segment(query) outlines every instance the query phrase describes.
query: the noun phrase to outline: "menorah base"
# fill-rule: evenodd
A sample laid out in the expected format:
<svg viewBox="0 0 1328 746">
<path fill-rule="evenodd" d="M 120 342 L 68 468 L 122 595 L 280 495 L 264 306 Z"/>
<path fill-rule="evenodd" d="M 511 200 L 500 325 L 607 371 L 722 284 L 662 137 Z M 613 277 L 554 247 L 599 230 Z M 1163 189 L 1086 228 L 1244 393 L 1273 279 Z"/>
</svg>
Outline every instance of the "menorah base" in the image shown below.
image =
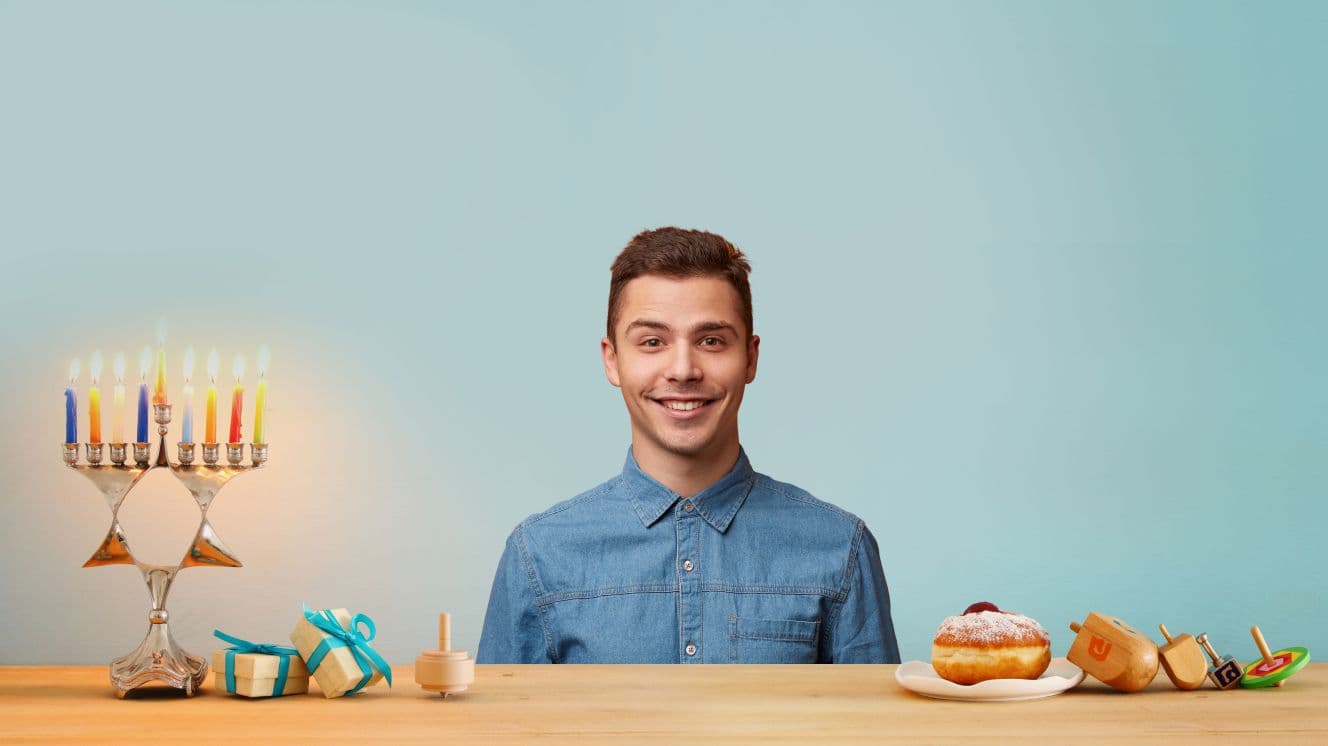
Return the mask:
<svg viewBox="0 0 1328 746">
<path fill-rule="evenodd" d="M 200 688 L 209 670 L 208 662 L 204 659 L 188 653 L 177 646 L 170 634 L 166 623 L 151 624 L 147 636 L 131 654 L 113 660 L 110 666 L 110 680 L 118 698 L 124 699 L 130 691 L 151 683 L 159 683 L 171 688 L 182 690 L 186 696 L 192 697 Z"/>
</svg>

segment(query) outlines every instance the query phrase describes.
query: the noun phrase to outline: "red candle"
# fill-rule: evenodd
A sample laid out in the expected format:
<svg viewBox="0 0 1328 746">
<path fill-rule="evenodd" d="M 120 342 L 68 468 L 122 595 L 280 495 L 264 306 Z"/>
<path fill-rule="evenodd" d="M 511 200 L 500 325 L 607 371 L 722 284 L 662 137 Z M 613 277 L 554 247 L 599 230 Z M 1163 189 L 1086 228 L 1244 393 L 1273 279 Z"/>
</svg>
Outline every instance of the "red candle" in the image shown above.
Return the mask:
<svg viewBox="0 0 1328 746">
<path fill-rule="evenodd" d="M 244 356 L 236 356 L 233 367 L 235 379 L 235 385 L 233 389 L 229 437 L 229 443 L 242 443 L 242 416 L 243 388 L 241 381 L 244 368 Z"/>
</svg>

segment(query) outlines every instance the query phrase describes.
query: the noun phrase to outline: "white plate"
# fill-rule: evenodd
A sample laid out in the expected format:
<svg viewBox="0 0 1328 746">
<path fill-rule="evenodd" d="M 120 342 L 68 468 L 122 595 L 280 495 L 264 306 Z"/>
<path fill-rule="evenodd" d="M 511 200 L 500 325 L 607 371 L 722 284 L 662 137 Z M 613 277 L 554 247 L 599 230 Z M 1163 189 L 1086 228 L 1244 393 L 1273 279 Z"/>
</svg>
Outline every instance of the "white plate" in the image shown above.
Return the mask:
<svg viewBox="0 0 1328 746">
<path fill-rule="evenodd" d="M 927 697 L 949 700 L 1010 701 L 1037 699 L 1056 695 L 1077 686 L 1084 678 L 1084 672 L 1065 658 L 1055 658 L 1040 678 L 1035 680 L 1013 679 L 994 679 L 971 685 L 960 685 L 941 678 L 930 664 L 920 661 L 910 661 L 902 664 L 896 669 L 895 678 L 904 688 Z"/>
</svg>

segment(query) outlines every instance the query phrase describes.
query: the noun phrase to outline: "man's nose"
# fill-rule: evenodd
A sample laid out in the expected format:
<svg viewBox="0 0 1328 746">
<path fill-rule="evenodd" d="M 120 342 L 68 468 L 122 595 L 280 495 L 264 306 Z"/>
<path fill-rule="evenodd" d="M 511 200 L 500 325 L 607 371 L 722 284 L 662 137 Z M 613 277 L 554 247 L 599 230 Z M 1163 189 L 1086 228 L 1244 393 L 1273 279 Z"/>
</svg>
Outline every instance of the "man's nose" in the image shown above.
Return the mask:
<svg viewBox="0 0 1328 746">
<path fill-rule="evenodd" d="M 702 372 L 697 364 L 696 353 L 689 345 L 681 345 L 674 348 L 667 371 L 667 378 L 671 381 L 692 381 L 701 380 Z"/>
</svg>

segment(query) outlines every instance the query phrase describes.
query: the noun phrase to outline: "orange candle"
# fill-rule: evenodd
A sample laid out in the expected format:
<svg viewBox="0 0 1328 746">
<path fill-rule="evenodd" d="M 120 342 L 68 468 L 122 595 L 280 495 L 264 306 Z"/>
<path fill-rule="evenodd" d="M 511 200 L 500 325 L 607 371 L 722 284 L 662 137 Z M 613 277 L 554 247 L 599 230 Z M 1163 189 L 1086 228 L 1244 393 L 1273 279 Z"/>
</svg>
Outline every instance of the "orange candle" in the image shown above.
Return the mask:
<svg viewBox="0 0 1328 746">
<path fill-rule="evenodd" d="M 235 383 L 233 390 L 229 436 L 229 443 L 242 443 L 242 417 L 243 395 L 244 389 L 241 382 L 244 369 L 244 359 L 243 355 L 237 355 L 234 361 L 233 368 Z"/>
<path fill-rule="evenodd" d="M 214 349 L 210 351 L 207 364 L 210 383 L 207 393 L 205 423 L 205 442 L 211 444 L 216 442 L 216 424 L 217 390 L 215 383 L 219 364 L 218 352 Z"/>
<path fill-rule="evenodd" d="M 89 406 L 90 426 L 89 443 L 101 444 L 101 409 L 100 390 L 98 384 L 102 366 L 102 357 L 100 351 L 94 351 L 91 360 L 91 386 L 89 392 Z"/>
</svg>

